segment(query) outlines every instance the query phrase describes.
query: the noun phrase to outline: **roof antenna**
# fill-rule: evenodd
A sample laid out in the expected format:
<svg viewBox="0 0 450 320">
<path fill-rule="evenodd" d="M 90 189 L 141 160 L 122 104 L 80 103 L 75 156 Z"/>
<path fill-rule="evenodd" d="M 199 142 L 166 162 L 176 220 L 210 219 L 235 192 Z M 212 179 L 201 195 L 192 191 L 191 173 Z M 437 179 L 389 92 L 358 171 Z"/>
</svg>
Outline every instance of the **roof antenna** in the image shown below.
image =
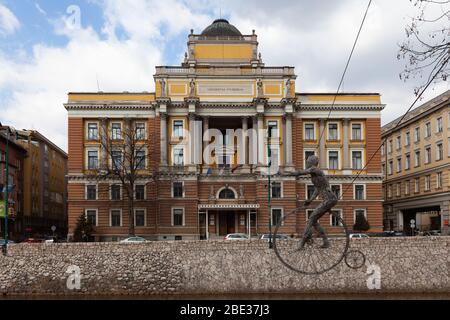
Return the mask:
<svg viewBox="0 0 450 320">
<path fill-rule="evenodd" d="M 98 78 L 98 74 L 96 74 L 97 85 L 98 91 L 99 93 L 100 91 L 99 81 Z"/>
</svg>

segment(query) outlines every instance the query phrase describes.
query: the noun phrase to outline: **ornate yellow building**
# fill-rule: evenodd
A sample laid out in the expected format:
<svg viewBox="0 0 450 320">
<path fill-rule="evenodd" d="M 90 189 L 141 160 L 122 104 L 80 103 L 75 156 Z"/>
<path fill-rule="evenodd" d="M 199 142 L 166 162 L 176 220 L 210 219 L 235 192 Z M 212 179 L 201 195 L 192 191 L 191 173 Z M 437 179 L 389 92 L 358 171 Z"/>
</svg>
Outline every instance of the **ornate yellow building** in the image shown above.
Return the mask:
<svg viewBox="0 0 450 320">
<path fill-rule="evenodd" d="M 69 234 L 73 233 L 77 218 L 84 213 L 95 226 L 95 238 L 100 241 L 115 240 L 127 236 L 129 220 L 123 190 L 113 186 L 117 181 L 95 179 L 103 164 L 110 162 L 101 140 L 104 132 L 112 139 L 121 140 L 120 132 L 131 122 L 138 131 L 146 150 L 141 156 L 145 158 L 137 188 L 134 219 L 136 234 L 153 239 L 211 239 L 235 232 L 241 232 L 254 235 L 267 232 L 269 222 L 275 223 L 308 196 L 310 181 L 308 177 L 297 179 L 277 174 L 277 165 L 288 171 L 303 168 L 305 158 L 313 153 L 319 156 L 321 168 L 329 174 L 333 190 L 343 196 L 336 209 L 351 228 L 357 215 L 366 215 L 373 232 L 382 231 L 381 176 L 380 154 L 375 154 L 371 162 L 366 163 L 380 145 L 380 112 L 384 107 L 377 93 L 343 93 L 338 95 L 330 114 L 335 94 L 298 93 L 295 85 L 296 75 L 293 67 L 274 67 L 265 65 L 258 50 L 258 42 L 256 33 L 244 35 L 227 21 L 219 18 L 199 35 L 192 32 L 188 37 L 188 48 L 182 66 L 156 66 L 155 93 L 70 93 L 66 104 L 69 120 Z M 306 211 L 302 211 L 299 216 L 285 223 L 282 232 L 296 234 L 302 231 L 306 221 Z M 333 221 L 327 216 L 320 222 L 333 232 Z M 270 187 L 267 176 L 269 154 L 273 168 Z M 212 142 L 221 146 L 217 149 L 208 149 Z M 268 207 L 268 191 L 272 199 L 270 213 Z"/>
</svg>

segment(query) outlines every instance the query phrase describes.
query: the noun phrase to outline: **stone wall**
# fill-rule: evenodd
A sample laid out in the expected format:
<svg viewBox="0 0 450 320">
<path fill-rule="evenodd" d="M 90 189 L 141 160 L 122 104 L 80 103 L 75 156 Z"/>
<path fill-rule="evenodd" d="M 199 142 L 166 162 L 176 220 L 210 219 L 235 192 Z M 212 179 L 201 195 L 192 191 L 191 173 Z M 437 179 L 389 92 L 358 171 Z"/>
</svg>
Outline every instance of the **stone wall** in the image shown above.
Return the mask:
<svg viewBox="0 0 450 320">
<path fill-rule="evenodd" d="M 334 269 L 321 275 L 302 275 L 288 269 L 280 263 L 272 249 L 268 249 L 268 243 L 261 241 L 194 241 L 152 242 L 141 244 L 98 243 L 78 244 L 28 244 L 10 245 L 7 258 L 0 254 L 0 294 L 6 295 L 25 294 L 46 294 L 69 295 L 82 293 L 96 295 L 124 294 L 131 295 L 199 294 L 270 293 L 319 293 L 324 292 L 351 293 L 381 291 L 386 292 L 450 292 L 450 237 L 416 237 L 412 238 L 376 238 L 351 240 L 351 249 L 359 249 L 366 255 L 367 263 L 379 265 L 381 273 L 381 289 L 370 290 L 367 285 L 367 266 L 354 270 L 341 263 Z M 78 266 L 81 272 L 81 288 L 72 290 L 67 289 L 68 267 L 73 265 Z"/>
</svg>

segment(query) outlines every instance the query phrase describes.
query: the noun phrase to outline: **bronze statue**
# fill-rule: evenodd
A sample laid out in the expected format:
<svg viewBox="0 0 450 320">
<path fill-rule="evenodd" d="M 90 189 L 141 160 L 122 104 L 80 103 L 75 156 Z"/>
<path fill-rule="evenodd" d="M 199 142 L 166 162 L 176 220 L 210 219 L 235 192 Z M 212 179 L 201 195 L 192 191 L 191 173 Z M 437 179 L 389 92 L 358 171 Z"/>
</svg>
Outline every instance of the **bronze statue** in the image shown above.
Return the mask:
<svg viewBox="0 0 450 320">
<path fill-rule="evenodd" d="M 317 156 L 310 156 L 306 161 L 306 169 L 297 171 L 293 174 L 297 177 L 307 175 L 311 175 L 312 182 L 315 188 L 313 194 L 310 199 L 307 199 L 304 204 L 306 207 L 320 195 L 322 199 L 322 203 L 316 208 L 314 210 L 312 214 L 309 218 L 300 244 L 299 249 L 303 249 L 306 242 L 310 241 L 312 237 L 312 228 L 315 229 L 323 240 L 322 248 L 330 248 L 330 243 L 324 230 L 319 223 L 319 219 L 333 208 L 338 202 L 337 196 L 332 191 L 328 181 L 323 171 L 318 168 L 319 161 Z"/>
</svg>

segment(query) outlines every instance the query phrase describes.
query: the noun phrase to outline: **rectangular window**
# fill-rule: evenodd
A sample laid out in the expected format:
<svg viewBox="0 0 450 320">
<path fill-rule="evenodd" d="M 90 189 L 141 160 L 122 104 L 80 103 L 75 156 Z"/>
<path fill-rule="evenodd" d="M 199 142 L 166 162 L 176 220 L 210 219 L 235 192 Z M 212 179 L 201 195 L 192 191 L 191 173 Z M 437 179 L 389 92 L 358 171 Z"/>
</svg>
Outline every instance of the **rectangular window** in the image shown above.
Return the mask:
<svg viewBox="0 0 450 320">
<path fill-rule="evenodd" d="M 401 183 L 397 183 L 396 188 L 396 196 L 399 197 L 401 196 Z"/>
<path fill-rule="evenodd" d="M 425 137 L 427 138 L 431 136 L 431 124 L 429 121 L 427 124 L 426 122 L 425 131 Z"/>
<path fill-rule="evenodd" d="M 88 169 L 90 170 L 94 170 L 98 169 L 98 151 L 88 151 Z"/>
<path fill-rule="evenodd" d="M 114 170 L 118 170 L 122 168 L 123 158 L 122 151 L 113 151 L 111 152 L 112 168 Z"/>
<path fill-rule="evenodd" d="M 173 165 L 176 166 L 184 166 L 184 149 L 182 148 L 174 148 L 173 155 Z"/>
<path fill-rule="evenodd" d="M 209 214 L 209 225 L 214 226 L 215 224 L 215 214 Z"/>
<path fill-rule="evenodd" d="M 121 210 L 119 209 L 114 209 L 110 211 L 110 215 L 111 227 L 120 227 L 121 225 Z"/>
<path fill-rule="evenodd" d="M 280 182 L 272 182 L 271 190 L 271 194 L 272 198 L 277 199 L 282 197 L 282 187 Z"/>
<path fill-rule="evenodd" d="M 173 182 L 172 186 L 173 190 L 173 197 L 176 198 L 183 198 L 183 182 Z"/>
<path fill-rule="evenodd" d="M 437 145 L 436 154 L 436 159 L 437 161 L 442 160 L 444 155 L 442 154 L 444 153 L 443 149 L 443 145 L 442 143 L 438 143 Z"/>
<path fill-rule="evenodd" d="M 307 159 L 311 156 L 314 156 L 315 155 L 315 151 L 306 150 L 305 152 L 304 150 L 304 168 L 306 168 L 306 163 Z"/>
<path fill-rule="evenodd" d="M 448 151 L 448 157 L 450 157 L 450 136 L 448 139 L 448 143 L 447 147 Z"/>
<path fill-rule="evenodd" d="M 341 195 L 341 186 L 339 185 L 331 185 L 331 189 L 334 194 L 335 194 L 338 199 L 340 199 Z"/>
<path fill-rule="evenodd" d="M 396 148 L 397 150 L 401 149 L 401 136 L 398 136 L 396 139 Z"/>
<path fill-rule="evenodd" d="M 239 217 L 239 225 L 241 226 L 245 226 L 246 222 L 246 218 L 244 214 L 241 214 Z"/>
<path fill-rule="evenodd" d="M 425 178 L 425 191 L 427 191 L 431 190 L 431 176 L 429 175 L 428 174 Z"/>
<path fill-rule="evenodd" d="M 420 165 L 420 151 L 416 151 L 415 154 L 415 167 L 421 166 Z"/>
<path fill-rule="evenodd" d="M 436 186 L 438 189 L 442 188 L 442 182 L 443 184 L 442 176 L 442 172 L 438 172 L 436 175 Z"/>
<path fill-rule="evenodd" d="M 341 220 L 342 218 L 342 211 L 340 210 L 331 210 L 330 221 L 330 226 L 335 227 L 341 226 L 340 218 Z"/>
<path fill-rule="evenodd" d="M 88 140 L 98 140 L 98 124 L 96 123 L 88 123 Z"/>
<path fill-rule="evenodd" d="M 173 137 L 176 138 L 182 138 L 183 136 L 183 121 L 181 120 L 175 120 L 173 123 Z"/>
<path fill-rule="evenodd" d="M 414 133 L 415 131 L 415 137 L 414 135 L 415 142 L 419 142 L 420 140 L 420 127 L 416 127 Z"/>
<path fill-rule="evenodd" d="M 391 198 L 392 196 L 392 185 L 389 185 L 387 190 L 388 198 Z"/>
<path fill-rule="evenodd" d="M 121 200 L 121 186 L 119 185 L 111 185 L 111 200 L 115 201 L 120 200 Z"/>
<path fill-rule="evenodd" d="M 268 129 L 269 137 L 274 138 L 279 137 L 278 130 L 278 122 L 276 121 L 268 121 Z"/>
<path fill-rule="evenodd" d="M 420 178 L 415 178 L 415 193 L 419 193 L 420 191 Z"/>
<path fill-rule="evenodd" d="M 145 123 L 141 122 L 137 122 L 136 124 L 135 122 L 135 134 L 136 140 L 145 140 L 146 136 L 145 131 Z"/>
<path fill-rule="evenodd" d="M 390 160 L 388 166 L 388 173 L 389 175 L 393 174 L 393 162 L 394 161 Z"/>
<path fill-rule="evenodd" d="M 272 208 L 272 225 L 274 226 L 278 225 L 278 223 L 282 221 L 283 216 L 282 211 L 282 209 L 276 208 Z"/>
<path fill-rule="evenodd" d="M 138 170 L 144 170 L 146 166 L 146 156 L 145 151 L 141 150 L 140 151 L 136 151 L 135 156 L 135 168 Z"/>
<path fill-rule="evenodd" d="M 135 199 L 138 200 L 145 200 L 145 185 L 135 185 Z"/>
<path fill-rule="evenodd" d="M 355 185 L 355 189 L 354 199 L 357 200 L 364 200 L 365 197 L 364 193 L 365 186 L 363 185 Z"/>
<path fill-rule="evenodd" d="M 329 154 L 329 169 L 334 170 L 338 170 L 339 168 L 339 152 L 337 151 L 329 151 L 328 156 Z"/>
<path fill-rule="evenodd" d="M 86 196 L 87 200 L 97 200 L 97 186 L 95 185 L 87 185 L 86 188 Z"/>
<path fill-rule="evenodd" d="M 437 120 L 437 133 L 439 133 L 443 132 L 443 118 L 441 117 L 440 116 Z"/>
<path fill-rule="evenodd" d="M 307 209 L 306 212 L 306 220 L 309 220 L 311 216 L 314 211 L 313 209 Z"/>
<path fill-rule="evenodd" d="M 410 156 L 408 153 L 405 157 L 405 170 L 409 170 L 410 168 Z"/>
<path fill-rule="evenodd" d="M 383 177 L 386 173 L 386 166 L 383 162 L 382 167 L 382 171 Z"/>
<path fill-rule="evenodd" d="M 410 144 L 410 132 L 406 132 L 405 137 L 405 146 L 409 146 Z"/>
<path fill-rule="evenodd" d="M 86 218 L 87 222 L 93 226 L 97 226 L 97 210 L 86 210 Z"/>
<path fill-rule="evenodd" d="M 305 126 L 305 140 L 315 140 L 315 125 L 312 123 L 306 123 Z"/>
<path fill-rule="evenodd" d="M 393 145 L 392 140 L 390 140 L 387 147 L 388 148 L 387 152 L 388 150 L 388 153 L 392 153 L 393 146 L 392 148 Z"/>
<path fill-rule="evenodd" d="M 112 135 L 111 136 L 112 140 L 121 140 L 122 138 L 122 134 L 121 123 L 112 123 L 111 127 L 111 131 Z"/>
<path fill-rule="evenodd" d="M 352 124 L 352 140 L 362 140 L 362 129 L 361 124 Z"/>
<path fill-rule="evenodd" d="M 381 147 L 381 156 L 384 156 L 385 154 L 385 144 L 383 143 Z"/>
<path fill-rule="evenodd" d="M 307 185 L 307 199 L 311 199 L 315 189 L 314 185 Z"/>
<path fill-rule="evenodd" d="M 425 163 L 427 164 L 431 163 L 431 147 L 426 147 L 425 152 Z"/>
<path fill-rule="evenodd" d="M 399 158 L 397 160 L 397 172 L 401 172 L 402 168 L 402 160 L 403 159 Z"/>
<path fill-rule="evenodd" d="M 173 212 L 173 226 L 183 226 L 184 224 L 184 209 L 180 208 L 174 208 L 172 212 Z"/>
<path fill-rule="evenodd" d="M 366 217 L 366 210 L 364 209 L 356 209 L 354 212 L 354 220 L 355 218 L 354 222 L 356 223 L 356 221 L 363 218 L 365 219 Z"/>
<path fill-rule="evenodd" d="M 143 227 L 146 225 L 146 221 L 145 216 L 146 218 L 145 210 L 143 209 L 135 209 L 135 226 L 138 227 Z"/>
<path fill-rule="evenodd" d="M 362 151 L 352 151 L 352 168 L 357 170 L 362 169 L 363 165 L 362 164 Z"/>
<path fill-rule="evenodd" d="M 338 124 L 336 123 L 329 123 L 328 126 L 328 139 L 331 140 L 337 140 L 339 139 L 338 130 Z"/>
<path fill-rule="evenodd" d="M 405 195 L 409 195 L 410 191 L 410 182 L 408 179 L 405 183 Z"/>
</svg>

